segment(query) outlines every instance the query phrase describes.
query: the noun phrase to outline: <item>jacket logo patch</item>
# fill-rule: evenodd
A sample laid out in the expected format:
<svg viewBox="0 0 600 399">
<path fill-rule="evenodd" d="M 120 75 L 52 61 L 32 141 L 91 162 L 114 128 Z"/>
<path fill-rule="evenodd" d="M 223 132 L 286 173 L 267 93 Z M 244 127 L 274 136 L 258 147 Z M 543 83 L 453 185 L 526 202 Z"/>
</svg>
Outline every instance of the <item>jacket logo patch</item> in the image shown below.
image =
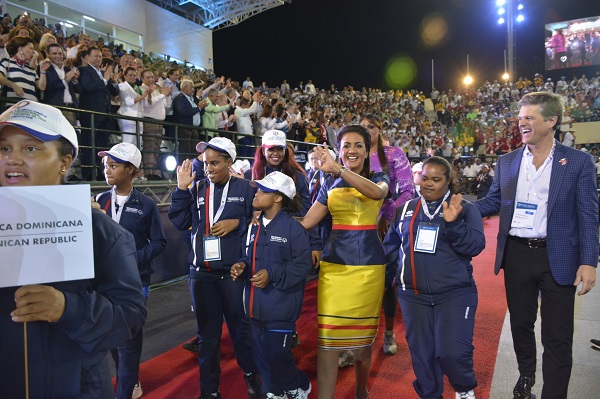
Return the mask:
<svg viewBox="0 0 600 399">
<path fill-rule="evenodd" d="M 413 210 L 409 210 L 405 213 L 405 217 L 409 217 L 409 218 L 413 216 L 414 211 Z"/>
<path fill-rule="evenodd" d="M 205 200 L 204 197 L 199 197 L 197 201 L 199 207 L 200 206 L 201 206 L 205 204 Z"/>
<path fill-rule="evenodd" d="M 287 243 L 288 239 L 284 237 L 272 236 L 271 235 L 270 241 L 273 242 Z"/>
<path fill-rule="evenodd" d="M 130 207 L 126 207 L 124 210 L 125 212 L 132 213 L 136 213 L 140 215 L 143 215 L 143 211 L 140 209 Z"/>
<path fill-rule="evenodd" d="M 228 197 L 227 200 L 228 204 L 230 202 L 244 202 L 245 200 L 245 198 L 243 197 Z"/>
</svg>

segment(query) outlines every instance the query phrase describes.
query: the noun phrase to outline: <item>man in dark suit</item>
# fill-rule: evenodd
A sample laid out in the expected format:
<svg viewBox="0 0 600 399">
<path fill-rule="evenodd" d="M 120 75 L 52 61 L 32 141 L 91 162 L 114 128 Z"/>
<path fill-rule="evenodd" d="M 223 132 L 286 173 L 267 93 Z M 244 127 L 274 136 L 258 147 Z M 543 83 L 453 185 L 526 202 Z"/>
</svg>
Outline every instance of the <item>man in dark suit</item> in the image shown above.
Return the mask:
<svg viewBox="0 0 600 399">
<path fill-rule="evenodd" d="M 475 203 L 484 217 L 500 212 L 500 222 L 495 267 L 495 274 L 503 267 L 508 306 L 510 313 L 511 328 L 520 377 L 513 391 L 514 398 L 532 398 L 531 390 L 535 382 L 536 360 L 536 343 L 534 329 L 538 306 L 538 296 L 541 296 L 542 342 L 544 349 L 542 398 L 566 398 L 572 365 L 572 350 L 574 323 L 574 307 L 576 287 L 582 284 L 579 296 L 588 293 L 595 285 L 599 248 L 598 234 L 599 230 L 597 186 L 593 161 L 589 154 L 566 147 L 554 140 L 554 131 L 561 125 L 562 105 L 560 97 L 550 93 L 539 92 L 526 94 L 519 103 L 519 127 L 524 146 L 499 158 L 495 171 L 495 177 L 488 195 Z"/>
<path fill-rule="evenodd" d="M 118 95 L 119 91 L 118 85 L 112 81 L 114 65 L 107 66 L 102 64 L 102 51 L 96 47 L 90 47 L 87 51 L 90 65 L 79 68 L 80 74 L 77 89 L 80 94 L 80 101 L 79 108 L 86 110 L 110 113 L 111 109 L 110 97 Z M 103 131 L 98 131 L 109 129 L 109 124 L 110 118 L 102 115 L 94 115 L 95 141 L 95 150 L 106 149 L 109 147 L 109 137 L 110 133 Z M 81 112 L 79 118 L 82 127 L 81 142 L 82 146 L 91 147 L 92 143 L 92 134 L 90 128 L 92 127 L 91 114 Z M 96 158 L 91 148 L 82 148 L 82 166 L 90 166 Z M 91 180 L 94 170 L 88 167 L 86 172 L 84 168 L 84 179 Z M 98 172 L 99 179 L 102 179 L 100 168 Z"/>
<path fill-rule="evenodd" d="M 78 106 L 77 99 L 75 93 L 75 86 L 80 75 L 78 68 L 71 68 L 64 65 L 64 53 L 62 47 L 55 42 L 47 46 L 46 50 L 48 57 L 52 63 L 51 67 L 46 70 L 46 86 L 43 92 L 42 102 L 54 106 L 63 106 L 77 108 Z M 72 126 L 76 126 L 77 116 L 74 111 L 60 110 Z"/>
<path fill-rule="evenodd" d="M 178 141 L 179 145 L 178 154 L 178 160 L 180 164 L 183 160 L 189 158 L 193 148 L 199 140 L 199 135 L 196 129 L 200 127 L 202 122 L 202 115 L 207 104 L 205 101 L 200 101 L 194 95 L 194 83 L 190 80 L 182 80 L 180 87 L 180 92 L 173 100 L 173 122 L 188 125 L 190 128 L 178 128 Z"/>
</svg>

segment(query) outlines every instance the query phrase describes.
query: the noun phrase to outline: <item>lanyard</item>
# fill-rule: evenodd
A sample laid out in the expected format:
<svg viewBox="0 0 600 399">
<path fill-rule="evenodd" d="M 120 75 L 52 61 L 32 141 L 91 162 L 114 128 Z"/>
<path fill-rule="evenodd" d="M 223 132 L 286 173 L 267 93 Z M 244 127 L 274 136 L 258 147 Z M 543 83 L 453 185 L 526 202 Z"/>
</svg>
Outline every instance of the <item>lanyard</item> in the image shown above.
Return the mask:
<svg viewBox="0 0 600 399">
<path fill-rule="evenodd" d="M 111 216 L 114 221 L 118 223 L 120 222 L 120 218 L 122 214 L 123 209 L 131 196 L 131 191 L 124 202 L 120 207 L 117 201 L 117 195 L 114 186 L 111 190 L 111 197 L 108 201 L 104 208 L 105 213 L 110 206 L 111 210 Z"/>
<path fill-rule="evenodd" d="M 208 199 L 208 205 L 209 211 L 206 219 L 208 224 L 207 225 L 207 229 L 213 226 L 215 222 L 219 219 L 224 209 L 225 204 L 227 200 L 227 197 L 230 180 L 229 179 L 224 187 L 219 206 L 215 215 L 214 210 L 214 183 L 210 182 L 209 188 L 208 186 L 206 195 Z"/>
<path fill-rule="evenodd" d="M 415 242 L 413 226 L 416 219 L 422 202 L 417 202 L 415 209 L 409 225 L 409 245 L 411 268 L 413 285 L 413 289 L 415 294 L 419 294 L 417 287 L 414 254 L 414 250 Z M 426 208 L 426 203 L 423 207 L 425 211 Z"/>
<path fill-rule="evenodd" d="M 260 232 L 260 223 L 257 228 L 257 230 L 253 246 L 252 261 L 251 268 L 250 272 L 251 272 L 249 279 L 256 274 L 256 250 Z M 250 301 L 249 306 L 250 312 L 250 317 L 254 319 L 253 312 L 254 290 L 255 289 L 253 284 L 250 284 Z M 251 231 L 251 226 L 250 229 Z"/>
<path fill-rule="evenodd" d="M 439 206 L 437 207 L 432 216 L 429 212 L 425 199 L 421 196 L 421 199 L 420 199 L 424 214 L 429 218 L 431 222 L 435 216 L 439 213 L 442 208 L 443 204 L 448 197 L 450 193 L 450 190 L 448 190 Z"/>
<path fill-rule="evenodd" d="M 528 202 L 530 198 L 531 191 L 535 189 L 539 180 L 548 164 L 552 161 L 554 153 L 556 146 L 556 142 L 554 141 L 552 148 L 542 167 L 534 172 L 533 177 L 530 176 L 531 171 L 530 170 L 531 166 L 535 167 L 532 160 L 531 165 L 528 161 L 526 164 L 527 195 L 526 200 Z"/>
</svg>

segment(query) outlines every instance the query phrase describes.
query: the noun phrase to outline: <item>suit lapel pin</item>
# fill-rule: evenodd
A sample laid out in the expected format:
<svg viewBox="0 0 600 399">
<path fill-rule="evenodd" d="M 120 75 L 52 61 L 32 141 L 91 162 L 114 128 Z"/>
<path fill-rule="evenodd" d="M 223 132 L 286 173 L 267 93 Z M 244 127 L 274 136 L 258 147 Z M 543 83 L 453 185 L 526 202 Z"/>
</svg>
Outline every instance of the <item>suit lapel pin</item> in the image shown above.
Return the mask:
<svg viewBox="0 0 600 399">
<path fill-rule="evenodd" d="M 565 165 L 567 164 L 568 160 L 565 158 L 563 158 L 559 160 L 560 165 L 564 166 Z"/>
</svg>

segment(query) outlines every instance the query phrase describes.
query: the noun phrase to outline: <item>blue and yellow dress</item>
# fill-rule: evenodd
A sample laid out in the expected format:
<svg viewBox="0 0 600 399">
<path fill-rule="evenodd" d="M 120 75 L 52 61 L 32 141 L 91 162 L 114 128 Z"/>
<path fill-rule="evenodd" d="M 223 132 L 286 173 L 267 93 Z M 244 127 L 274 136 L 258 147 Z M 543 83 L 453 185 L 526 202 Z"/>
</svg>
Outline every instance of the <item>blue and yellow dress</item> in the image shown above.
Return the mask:
<svg viewBox="0 0 600 399">
<path fill-rule="evenodd" d="M 329 180 L 321 189 L 317 201 L 328 207 L 333 219 L 332 231 L 328 243 L 324 246 L 320 269 L 318 289 L 318 345 L 320 349 L 338 350 L 359 348 L 371 345 L 377 334 L 385 275 L 385 256 L 377 232 L 377 219 L 383 200 L 373 200 L 365 196 L 342 179 Z M 389 177 L 383 172 L 373 173 L 369 179 L 375 183 L 386 182 L 389 186 Z"/>
</svg>

